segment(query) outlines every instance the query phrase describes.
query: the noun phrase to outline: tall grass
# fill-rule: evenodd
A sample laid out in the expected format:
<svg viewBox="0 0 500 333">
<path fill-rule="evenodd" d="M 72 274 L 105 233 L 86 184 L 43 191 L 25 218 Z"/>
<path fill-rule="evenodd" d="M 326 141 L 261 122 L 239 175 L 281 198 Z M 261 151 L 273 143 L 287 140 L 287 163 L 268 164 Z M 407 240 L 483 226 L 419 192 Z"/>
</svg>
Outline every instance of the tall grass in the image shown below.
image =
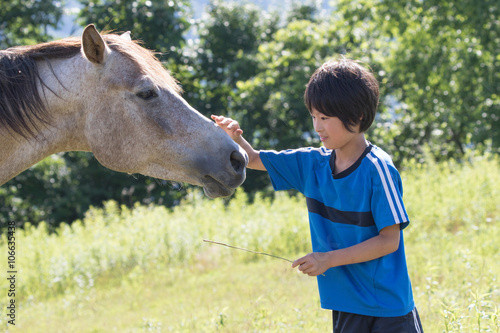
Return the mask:
<svg viewBox="0 0 500 333">
<path fill-rule="evenodd" d="M 133 271 L 150 272 L 163 270 L 167 267 L 182 267 L 197 265 L 208 270 L 219 260 L 241 263 L 261 260 L 259 256 L 204 243 L 202 239 L 210 239 L 291 258 L 310 252 L 309 228 L 304 200 L 280 192 L 273 201 L 258 196 L 252 204 L 248 204 L 247 198 L 241 190 L 228 203 L 223 200 L 209 200 L 194 190 L 183 203 L 171 210 L 162 207 L 138 205 L 132 209 L 120 207 L 113 201 L 107 202 L 103 208 L 91 208 L 82 221 L 77 221 L 70 226 L 64 224 L 52 235 L 43 224 L 38 227 L 28 226 L 23 230 L 18 229 L 16 236 L 18 277 L 16 288 L 18 302 L 26 305 L 49 301 L 65 295 L 82 295 L 96 289 L 102 281 L 111 280 L 119 281 L 122 276 L 133 276 Z M 410 225 L 404 232 L 408 264 L 416 300 L 426 332 L 500 332 L 499 306 L 500 302 L 500 265 L 500 164 L 498 158 L 485 156 L 473 158 L 464 164 L 453 161 L 442 163 L 411 164 L 402 174 L 405 192 L 404 199 L 411 221 Z M 4 234 L 0 241 L 0 253 L 7 253 Z M 7 298 L 6 292 L 0 298 L 0 306 L 5 309 Z M 7 290 L 6 279 L 0 279 L 0 290 Z M 6 326 L 6 316 L 1 316 L 0 327 Z"/>
<path fill-rule="evenodd" d="M 226 205 L 223 200 L 208 200 L 195 190 L 185 202 L 171 211 L 161 206 L 137 206 L 133 209 L 118 206 L 114 201 L 107 202 L 103 208 L 91 208 L 82 221 L 76 221 L 71 226 L 63 224 L 54 234 L 49 234 L 45 225 L 37 227 L 30 226 L 17 231 L 18 263 L 20 280 L 17 286 L 20 296 L 42 299 L 65 293 L 92 288 L 98 277 L 109 274 L 123 274 L 136 267 L 147 271 L 170 265 L 186 265 L 195 261 L 211 260 L 222 251 L 236 258 L 256 258 L 251 256 L 231 252 L 208 245 L 202 239 L 215 239 L 249 248 L 263 249 L 279 254 L 306 251 L 309 245 L 305 206 L 299 200 L 280 194 L 273 202 L 257 197 L 253 205 L 248 205 L 244 192 L 238 192 L 237 198 Z M 1 251 L 7 253 L 3 244 Z"/>
<path fill-rule="evenodd" d="M 414 164 L 408 171 L 404 172 L 405 198 L 409 215 L 413 222 L 405 233 L 405 241 L 407 245 L 407 256 L 414 292 L 421 312 L 425 314 L 424 321 L 437 327 L 431 332 L 500 332 L 499 308 L 500 304 L 500 168 L 498 158 L 485 156 L 473 158 L 468 162 L 462 163 L 452 160 L 439 164 L 429 162 L 423 165 Z"/>
</svg>

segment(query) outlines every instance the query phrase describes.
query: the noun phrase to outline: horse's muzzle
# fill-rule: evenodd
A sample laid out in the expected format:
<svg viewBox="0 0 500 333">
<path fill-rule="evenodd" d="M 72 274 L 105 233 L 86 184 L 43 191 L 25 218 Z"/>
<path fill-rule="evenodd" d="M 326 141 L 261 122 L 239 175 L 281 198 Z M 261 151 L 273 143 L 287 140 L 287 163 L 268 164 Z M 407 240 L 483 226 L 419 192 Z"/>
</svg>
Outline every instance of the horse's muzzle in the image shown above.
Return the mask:
<svg viewBox="0 0 500 333">
<path fill-rule="evenodd" d="M 243 153 L 239 151 L 233 151 L 230 156 L 231 165 L 234 171 L 238 174 L 242 173 L 243 171 L 243 175 L 245 173 L 245 169 L 248 162 L 248 158 L 247 154 L 243 151 Z"/>
<path fill-rule="evenodd" d="M 202 185 L 207 196 L 211 198 L 224 197 L 233 194 L 235 189 L 243 183 L 246 177 L 246 168 L 248 161 L 248 157 L 246 153 L 241 149 L 233 151 L 230 155 L 230 168 L 225 170 L 224 169 L 213 171 L 209 174 L 205 175 L 202 180 Z"/>
</svg>

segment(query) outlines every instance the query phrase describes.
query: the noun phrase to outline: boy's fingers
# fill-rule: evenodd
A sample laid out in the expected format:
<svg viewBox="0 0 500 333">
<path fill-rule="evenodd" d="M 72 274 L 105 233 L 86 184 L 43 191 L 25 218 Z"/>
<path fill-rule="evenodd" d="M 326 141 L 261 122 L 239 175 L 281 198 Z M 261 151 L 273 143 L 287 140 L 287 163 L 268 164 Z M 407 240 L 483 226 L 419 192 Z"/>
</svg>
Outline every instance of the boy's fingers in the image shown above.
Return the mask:
<svg viewBox="0 0 500 333">
<path fill-rule="evenodd" d="M 300 258 L 296 260 L 292 263 L 292 268 L 294 268 L 304 263 L 305 263 L 305 257 L 301 257 L 303 258 Z"/>
<path fill-rule="evenodd" d="M 309 262 L 307 262 L 299 266 L 299 270 L 300 270 L 305 273 L 309 272 L 313 267 L 313 265 Z"/>
</svg>

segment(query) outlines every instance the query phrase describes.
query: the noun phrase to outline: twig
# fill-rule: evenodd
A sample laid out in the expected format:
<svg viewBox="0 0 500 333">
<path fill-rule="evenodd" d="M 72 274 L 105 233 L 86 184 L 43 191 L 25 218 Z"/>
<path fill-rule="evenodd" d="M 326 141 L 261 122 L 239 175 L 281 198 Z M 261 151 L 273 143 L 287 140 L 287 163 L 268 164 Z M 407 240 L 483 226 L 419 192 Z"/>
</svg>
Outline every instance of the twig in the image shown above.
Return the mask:
<svg viewBox="0 0 500 333">
<path fill-rule="evenodd" d="M 291 263 L 293 263 L 294 262 L 290 260 L 285 258 L 270 254 L 262 252 L 259 252 L 238 247 L 230 245 L 223 243 L 204 239 L 203 241 L 206 242 L 220 245 L 235 249 L 236 249 L 252 253 L 262 255 L 264 255 L 287 261 Z"/>
</svg>

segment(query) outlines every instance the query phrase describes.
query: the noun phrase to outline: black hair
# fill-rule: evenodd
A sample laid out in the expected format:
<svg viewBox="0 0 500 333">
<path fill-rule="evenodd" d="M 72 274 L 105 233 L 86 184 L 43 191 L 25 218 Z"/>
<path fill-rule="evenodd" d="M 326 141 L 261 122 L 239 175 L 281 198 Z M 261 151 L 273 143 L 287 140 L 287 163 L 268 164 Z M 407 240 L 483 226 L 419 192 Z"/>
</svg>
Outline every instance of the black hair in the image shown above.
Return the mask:
<svg viewBox="0 0 500 333">
<path fill-rule="evenodd" d="M 338 117 L 348 131 L 353 132 L 353 127 L 360 124 L 360 132 L 364 132 L 369 129 L 374 120 L 379 101 L 379 88 L 378 83 L 372 72 L 353 60 L 343 58 L 337 61 L 325 63 L 314 72 L 306 88 L 304 96 L 305 104 L 311 114 L 313 109 L 327 116 L 334 117 Z"/>
</svg>

